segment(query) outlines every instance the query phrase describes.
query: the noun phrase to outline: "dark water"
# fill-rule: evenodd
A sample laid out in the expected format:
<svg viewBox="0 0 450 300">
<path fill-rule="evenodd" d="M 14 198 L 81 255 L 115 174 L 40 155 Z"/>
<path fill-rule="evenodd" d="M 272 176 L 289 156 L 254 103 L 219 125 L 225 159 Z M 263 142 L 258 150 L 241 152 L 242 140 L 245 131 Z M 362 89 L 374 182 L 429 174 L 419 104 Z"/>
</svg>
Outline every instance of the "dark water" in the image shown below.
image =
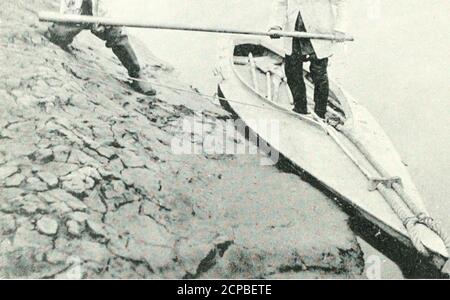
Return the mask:
<svg viewBox="0 0 450 300">
<path fill-rule="evenodd" d="M 404 159 L 409 165 L 409 169 L 431 213 L 450 231 L 450 202 L 448 198 L 450 191 L 450 135 L 450 61 L 448 57 L 450 50 L 450 0 L 350 0 L 349 30 L 357 40 L 340 49 L 332 60 L 330 70 L 331 76 L 371 111 L 392 139 Z M 203 26 L 216 26 L 266 30 L 271 0 L 190 0 L 130 0 L 128 7 L 117 9 L 122 1 L 113 1 L 112 15 L 134 16 L 138 19 L 168 23 L 181 23 Z M 212 73 L 217 60 L 217 49 L 224 37 L 212 34 L 142 30 L 132 30 L 141 37 L 155 54 L 174 65 L 184 79 L 189 81 L 206 93 L 214 93 L 216 86 Z M 402 276 L 398 268 L 383 256 L 382 274 L 383 278 L 394 278 Z M 378 253 L 362 241 L 365 252 L 370 256 Z"/>
</svg>

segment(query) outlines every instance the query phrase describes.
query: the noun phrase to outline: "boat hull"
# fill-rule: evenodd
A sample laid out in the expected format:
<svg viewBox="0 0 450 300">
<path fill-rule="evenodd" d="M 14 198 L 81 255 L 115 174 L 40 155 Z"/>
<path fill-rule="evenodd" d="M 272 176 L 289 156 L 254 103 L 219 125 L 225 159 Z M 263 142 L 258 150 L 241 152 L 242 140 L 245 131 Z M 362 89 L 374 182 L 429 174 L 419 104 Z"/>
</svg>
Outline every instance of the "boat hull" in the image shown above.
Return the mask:
<svg viewBox="0 0 450 300">
<path fill-rule="evenodd" d="M 224 98 L 222 104 L 240 118 L 245 124 L 295 166 L 312 176 L 321 185 L 367 220 L 381 229 L 405 247 L 414 248 L 410 238 L 402 222 L 378 191 L 369 191 L 368 179 L 342 149 L 319 124 L 310 118 L 305 118 L 291 112 L 262 96 L 252 85 L 250 78 L 244 76 L 235 63 L 235 48 L 240 45 L 253 43 L 271 50 L 282 57 L 282 52 L 257 40 L 233 40 L 224 46 L 219 71 L 222 77 L 218 87 Z M 404 187 L 422 210 L 426 210 L 406 168 L 394 147 L 374 118 L 360 105 L 335 84 L 331 83 L 331 90 L 336 97 L 345 98 L 345 110 L 352 130 L 386 168 L 401 179 Z M 447 262 L 448 255 L 444 244 L 440 238 L 425 226 L 418 225 L 422 242 L 433 256 L 428 259 L 439 269 Z M 339 141 L 363 164 L 365 169 L 375 172 L 376 170 L 352 142 L 336 131 Z M 278 124 L 276 136 L 270 131 L 262 131 L 258 130 L 262 122 Z M 312 85 L 308 83 L 308 88 L 311 93 Z M 394 191 L 389 191 L 394 198 Z"/>
</svg>

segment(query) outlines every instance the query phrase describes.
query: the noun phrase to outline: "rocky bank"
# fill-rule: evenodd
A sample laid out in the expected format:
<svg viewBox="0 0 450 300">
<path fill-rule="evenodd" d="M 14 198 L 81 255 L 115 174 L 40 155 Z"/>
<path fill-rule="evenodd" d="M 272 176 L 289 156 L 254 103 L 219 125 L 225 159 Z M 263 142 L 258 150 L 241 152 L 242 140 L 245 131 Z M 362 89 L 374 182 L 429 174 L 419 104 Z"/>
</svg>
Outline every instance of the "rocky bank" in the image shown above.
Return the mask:
<svg viewBox="0 0 450 300">
<path fill-rule="evenodd" d="M 0 6 L 0 278 L 334 278 L 352 278 L 361 276 L 364 265 L 361 250 L 347 224 L 347 217 L 329 199 L 293 174 L 284 173 L 271 166 L 261 166 L 259 156 L 214 154 L 179 155 L 173 149 L 173 138 L 182 136 L 193 145 L 198 145 L 210 135 L 236 145 L 246 142 L 236 131 L 223 131 L 223 123 L 230 119 L 230 115 L 212 102 L 195 93 L 194 89 L 179 82 L 170 67 L 156 58 L 135 40 L 141 62 L 158 91 L 157 97 L 146 97 L 131 91 L 125 76 L 125 70 L 103 44 L 88 32 L 79 35 L 70 51 L 65 51 L 48 42 L 42 35 L 47 25 L 38 23 L 37 12 L 41 10 L 56 10 L 56 0 L 2 0 Z M 199 120 L 207 120 L 203 133 L 185 131 L 182 123 Z M 169 88 L 165 85 L 189 91 Z"/>
</svg>

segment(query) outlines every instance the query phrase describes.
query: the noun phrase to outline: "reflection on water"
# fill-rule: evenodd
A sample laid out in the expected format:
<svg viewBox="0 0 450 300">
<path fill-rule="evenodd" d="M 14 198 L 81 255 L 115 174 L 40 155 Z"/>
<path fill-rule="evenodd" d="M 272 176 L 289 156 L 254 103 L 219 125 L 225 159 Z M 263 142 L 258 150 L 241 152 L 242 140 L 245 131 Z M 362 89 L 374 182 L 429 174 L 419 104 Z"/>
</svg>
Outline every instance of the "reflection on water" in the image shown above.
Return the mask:
<svg viewBox="0 0 450 300">
<path fill-rule="evenodd" d="M 450 232 L 450 201 L 446 200 L 450 192 L 450 164 L 448 158 L 450 154 L 450 101 L 449 68 L 450 38 L 449 34 L 450 22 L 448 15 L 450 4 L 449 0 L 350 0 L 349 30 L 357 40 L 340 49 L 332 60 L 331 76 L 368 108 L 384 127 L 405 160 L 409 165 L 410 171 L 432 214 L 443 223 Z M 128 0 L 128 7 L 112 10 L 116 14 L 133 16 L 141 20 L 160 21 L 167 23 L 184 23 L 189 25 L 234 27 L 266 30 L 271 0 L 195 0 Z M 183 78 L 190 81 L 204 91 L 212 93 L 217 89 L 212 73 L 216 62 L 218 43 L 225 37 L 213 34 L 143 30 L 132 30 L 141 37 L 155 54 L 177 67 Z M 398 277 L 398 272 L 390 270 L 382 275 L 388 277 Z M 115 1 L 117 8 L 121 1 Z"/>
</svg>

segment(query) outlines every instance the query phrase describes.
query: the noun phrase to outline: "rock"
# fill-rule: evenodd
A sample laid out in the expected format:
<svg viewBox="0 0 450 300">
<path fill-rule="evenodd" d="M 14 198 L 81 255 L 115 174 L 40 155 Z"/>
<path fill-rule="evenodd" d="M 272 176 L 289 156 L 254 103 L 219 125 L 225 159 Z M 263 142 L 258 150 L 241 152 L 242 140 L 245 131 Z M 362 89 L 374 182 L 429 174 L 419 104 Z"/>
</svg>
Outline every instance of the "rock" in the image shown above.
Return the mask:
<svg viewBox="0 0 450 300">
<path fill-rule="evenodd" d="M 0 167 L 0 180 L 3 180 L 11 176 L 19 171 L 18 167 L 12 166 L 10 167 Z"/>
<path fill-rule="evenodd" d="M 80 239 L 67 240 L 60 238 L 55 241 L 55 250 L 60 251 L 65 253 L 69 256 L 68 263 L 74 264 L 80 264 L 87 261 L 90 261 L 102 264 L 106 262 L 111 255 L 105 246 L 96 242 Z"/>
<path fill-rule="evenodd" d="M 89 150 L 95 150 L 100 147 L 100 144 L 89 137 L 88 137 L 84 135 L 80 137 L 83 141 L 85 147 L 84 151 Z"/>
<path fill-rule="evenodd" d="M 0 137 L 2 137 L 2 139 L 12 140 L 13 138 L 13 134 L 14 134 L 11 130 L 7 129 L 0 129 Z"/>
<path fill-rule="evenodd" d="M 53 213 L 57 213 L 62 215 L 67 213 L 72 212 L 72 210 L 68 205 L 63 202 L 56 202 L 50 204 L 50 212 Z"/>
<path fill-rule="evenodd" d="M 5 91 L 6 90 L 0 89 L 0 98 L 5 108 L 6 107 L 14 107 L 16 103 L 15 102 L 13 98 Z"/>
<path fill-rule="evenodd" d="M 85 213 L 81 212 L 73 212 L 75 213 L 71 213 L 69 216 L 70 219 L 82 224 L 86 223 L 85 222 L 89 217 L 89 215 Z"/>
<path fill-rule="evenodd" d="M 36 248 L 42 250 L 51 249 L 52 245 L 52 241 L 51 238 L 41 234 L 35 230 L 34 226 L 28 221 L 19 226 L 14 235 L 13 244 L 13 249 L 26 248 Z"/>
<path fill-rule="evenodd" d="M 134 186 L 137 189 L 141 190 L 149 195 L 154 194 L 159 191 L 160 187 L 158 179 L 158 175 L 153 171 L 146 169 L 125 169 L 122 173 L 122 177 L 125 183 L 130 186 Z"/>
<path fill-rule="evenodd" d="M 92 129 L 92 131 L 95 137 L 96 137 L 99 139 L 112 138 L 113 136 L 113 134 L 109 126 L 105 126 L 105 124 L 103 123 L 98 123 L 100 124 L 95 124 L 95 125 Z"/>
<path fill-rule="evenodd" d="M 40 192 L 48 190 L 47 184 L 46 184 L 39 179 L 34 177 L 29 177 L 26 181 L 26 189 L 30 191 L 33 191 Z"/>
<path fill-rule="evenodd" d="M 59 226 L 57 221 L 49 217 L 42 217 L 41 219 L 37 221 L 36 225 L 39 232 L 45 235 L 51 236 L 56 235 Z"/>
<path fill-rule="evenodd" d="M 182 241 L 177 250 L 177 258 L 183 266 L 187 273 L 191 275 L 196 275 L 199 271 L 199 267 L 202 261 L 204 261 L 213 250 L 214 252 L 214 245 L 211 244 L 199 243 L 196 241 L 193 243 L 192 241 L 186 242 Z"/>
<path fill-rule="evenodd" d="M 111 172 L 112 174 L 118 178 L 122 177 L 120 175 L 122 171 L 124 168 L 124 166 L 120 159 L 112 159 L 107 166 L 106 170 Z"/>
<path fill-rule="evenodd" d="M 67 203 L 76 202 L 81 202 L 78 199 L 65 191 L 61 189 L 57 189 L 53 190 L 38 194 L 48 203 L 52 203 L 61 202 Z"/>
<path fill-rule="evenodd" d="M 54 158 L 53 151 L 50 149 L 42 149 L 35 151 L 32 155 L 32 159 L 37 162 L 43 164 L 48 163 L 54 160 Z"/>
<path fill-rule="evenodd" d="M 94 237 L 102 238 L 106 238 L 108 234 L 107 233 L 105 229 L 103 224 L 93 221 L 88 219 L 87 221 L 86 219 L 86 225 L 89 230 L 90 234 Z"/>
<path fill-rule="evenodd" d="M 67 261 L 68 257 L 68 255 L 63 252 L 56 250 L 52 250 L 48 252 L 47 252 L 45 256 L 46 256 L 46 261 L 47 261 L 52 264 L 59 264 L 64 263 Z"/>
<path fill-rule="evenodd" d="M 102 167 L 98 169 L 98 171 L 103 180 L 108 179 L 116 177 L 114 178 L 119 178 L 120 176 L 120 174 L 118 173 L 114 174 L 111 170 L 107 170 L 106 168 Z"/>
<path fill-rule="evenodd" d="M 99 147 L 97 150 L 98 153 L 108 159 L 113 159 L 116 155 L 117 157 L 116 151 L 115 153 L 115 148 L 111 147 Z"/>
<path fill-rule="evenodd" d="M 89 196 L 84 199 L 84 201 L 89 208 L 101 214 L 106 213 L 107 209 L 104 203 L 102 202 L 100 194 L 97 189 L 94 189 L 89 195 Z"/>
<path fill-rule="evenodd" d="M 37 175 L 40 179 L 48 185 L 48 187 L 53 188 L 57 186 L 59 182 L 57 176 L 51 173 L 47 172 L 39 172 Z"/>
<path fill-rule="evenodd" d="M 83 239 L 80 243 L 79 250 L 80 257 L 84 260 L 89 261 L 93 261 L 99 263 L 105 263 L 108 258 L 109 258 L 110 254 L 106 247 L 98 243 L 84 240 Z"/>
<path fill-rule="evenodd" d="M 0 201 L 0 205 L 1 205 L 10 200 L 14 199 L 23 195 L 23 190 L 18 188 L 0 188 L 0 190 L 2 201 Z"/>
<path fill-rule="evenodd" d="M 69 207 L 69 211 L 83 211 L 87 210 L 87 206 L 81 201 L 75 197 L 65 191 L 61 189 L 52 190 L 44 193 L 41 193 L 40 196 L 43 199 L 48 203 L 49 203 L 54 207 L 63 208 L 63 206 Z"/>
<path fill-rule="evenodd" d="M 166 214 L 162 211 L 161 206 L 158 205 L 150 201 L 142 201 L 141 204 L 140 213 L 143 215 L 149 216 L 160 224 L 163 224 L 168 225 L 168 219 Z"/>
<path fill-rule="evenodd" d="M 18 198 L 16 201 L 20 203 L 20 212 L 27 215 L 32 215 L 37 213 L 38 212 L 45 212 L 47 211 L 47 207 L 36 195 L 32 194 L 29 194 L 21 198 Z"/>
<path fill-rule="evenodd" d="M 76 264 L 74 265 L 70 265 L 70 267 L 66 270 L 62 272 L 57 274 L 54 276 L 54 280 L 81 280 L 84 278 L 85 274 L 82 270 L 83 270 L 80 264 Z"/>
<path fill-rule="evenodd" d="M 130 204 L 113 213 L 108 213 L 106 219 L 106 223 L 117 231 L 118 235 L 112 236 L 110 242 L 110 249 L 115 253 L 123 257 L 135 260 L 146 261 L 151 267 L 156 269 L 163 268 L 169 265 L 172 261 L 174 254 L 172 250 L 172 244 L 170 235 L 165 228 L 154 222 L 150 217 L 135 215 L 139 208 L 139 204 Z"/>
<path fill-rule="evenodd" d="M 84 166 L 98 166 L 98 162 L 96 160 L 80 150 L 75 149 L 73 150 L 72 150 L 71 154 L 67 162 Z"/>
<path fill-rule="evenodd" d="M 47 265 L 40 260 L 41 256 L 42 258 L 41 252 L 34 248 L 18 248 L 6 253 L 3 253 L 0 259 L 0 277 L 7 279 L 17 279 L 36 278 L 40 278 L 41 272 L 45 272 Z"/>
<path fill-rule="evenodd" d="M 8 77 L 6 80 L 6 85 L 11 89 L 16 89 L 20 87 L 21 83 L 21 82 L 20 78 L 14 77 Z"/>
<path fill-rule="evenodd" d="M 12 244 L 10 240 L 8 239 L 2 239 L 0 243 L 0 268 L 1 270 L 2 262 L 2 254 L 10 252 L 14 249 Z M 0 273 L 1 275 L 1 271 L 0 269 Z"/>
<path fill-rule="evenodd" d="M 82 232 L 82 228 L 80 224 L 80 223 L 77 222 L 73 220 L 70 220 L 66 222 L 66 224 L 69 234 L 76 237 L 80 237 Z"/>
<path fill-rule="evenodd" d="M 40 167 L 37 171 L 37 172 L 45 170 L 46 172 L 50 172 L 56 176 L 58 177 L 62 177 L 74 172 L 76 170 L 80 168 L 78 165 L 74 164 L 64 163 L 56 161 L 54 161 Z"/>
<path fill-rule="evenodd" d="M 141 205 L 141 210 L 140 208 L 141 214 L 154 217 L 158 214 L 160 209 L 159 206 L 154 203 L 150 201 L 144 201 Z"/>
<path fill-rule="evenodd" d="M 66 190 L 73 193 L 77 194 L 81 194 L 85 192 L 86 190 L 86 186 L 84 181 L 85 177 L 78 174 L 70 174 L 68 175 L 61 180 L 63 180 L 62 187 Z"/>
<path fill-rule="evenodd" d="M 46 80 L 47 85 L 49 85 L 51 87 L 61 87 L 63 84 L 60 79 L 56 78 L 50 78 Z"/>
<path fill-rule="evenodd" d="M 124 165 L 128 168 L 141 168 L 145 166 L 146 164 L 145 160 L 140 156 L 137 155 L 133 152 L 125 150 L 122 150 L 119 155 Z"/>
<path fill-rule="evenodd" d="M 14 97 L 18 98 L 23 96 L 25 94 L 24 91 L 23 91 L 19 89 L 13 89 L 15 90 L 11 90 L 10 92 L 13 96 L 14 94 Z M 24 116 L 21 114 L 17 114 L 17 116 L 22 117 Z"/>
<path fill-rule="evenodd" d="M 70 192 L 77 194 L 82 194 L 93 188 L 95 185 L 95 180 L 100 180 L 101 178 L 100 174 L 94 169 L 89 167 L 85 167 L 78 170 L 62 178 L 63 183 L 62 185 L 64 189 Z"/>
<path fill-rule="evenodd" d="M 71 148 L 71 147 L 64 145 L 59 145 L 53 148 L 53 152 L 55 157 L 55 161 L 58 162 L 63 162 L 65 163 L 67 161 L 72 149 Z"/>
<path fill-rule="evenodd" d="M 20 174 L 16 174 L 12 176 L 5 179 L 5 186 L 8 187 L 18 187 L 24 182 L 26 178 L 24 175 Z"/>
<path fill-rule="evenodd" d="M 7 214 L 0 214 L 0 235 L 8 235 L 12 233 L 16 230 L 16 221 L 13 215 Z"/>
<path fill-rule="evenodd" d="M 20 204 L 18 204 L 13 200 L 19 199 L 22 197 L 18 196 L 15 198 L 5 199 L 4 201 L 0 201 L 0 211 L 6 213 L 16 213 L 18 209 L 20 206 Z"/>
<path fill-rule="evenodd" d="M 95 183 L 93 179 L 85 176 L 83 174 L 77 173 L 73 173 L 66 176 L 61 180 L 63 180 L 62 187 L 66 190 L 73 193 L 78 194 L 82 194 L 86 192 L 88 190 L 94 187 Z"/>
<path fill-rule="evenodd" d="M 85 211 L 89 208 L 83 202 L 75 198 L 71 198 L 66 201 L 66 204 L 74 211 Z"/>
<path fill-rule="evenodd" d="M 34 175 L 38 173 L 40 171 L 41 171 L 42 166 L 40 165 L 38 165 L 34 164 L 31 169 L 31 173 Z"/>
<path fill-rule="evenodd" d="M 126 190 L 125 184 L 121 181 L 119 181 L 115 180 L 107 184 L 104 188 L 103 192 L 106 198 L 109 199 L 115 198 L 118 197 L 123 197 L 124 194 Z"/>
</svg>

